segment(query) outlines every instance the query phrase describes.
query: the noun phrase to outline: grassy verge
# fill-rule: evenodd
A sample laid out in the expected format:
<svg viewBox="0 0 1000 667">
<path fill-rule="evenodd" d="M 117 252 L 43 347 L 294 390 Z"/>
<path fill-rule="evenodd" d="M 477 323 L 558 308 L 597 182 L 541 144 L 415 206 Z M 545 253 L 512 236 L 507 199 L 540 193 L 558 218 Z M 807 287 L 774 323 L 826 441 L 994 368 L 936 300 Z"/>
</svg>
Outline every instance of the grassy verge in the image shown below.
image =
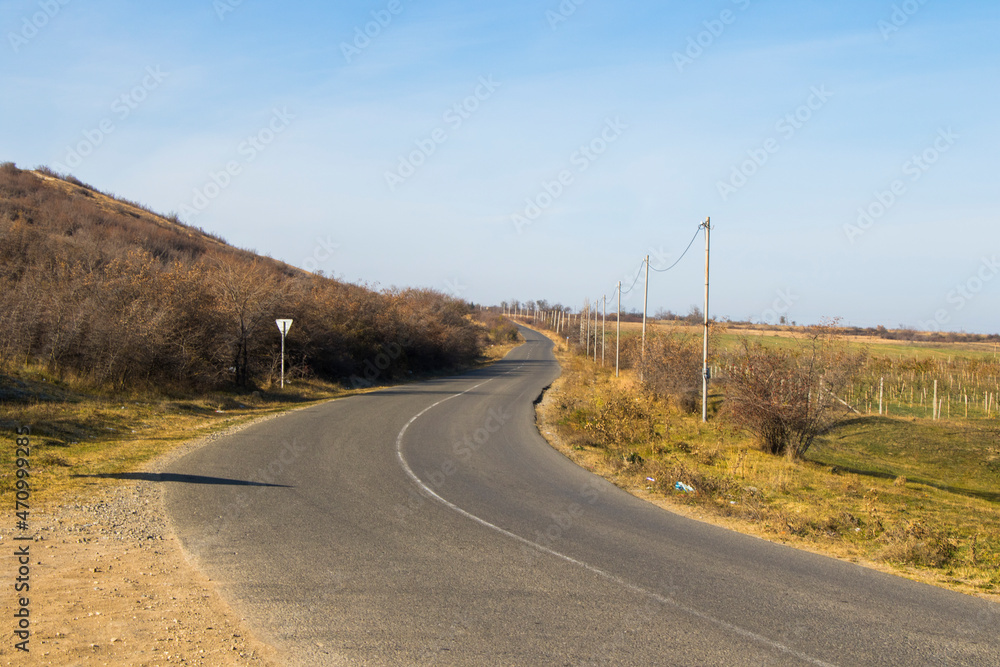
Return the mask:
<svg viewBox="0 0 1000 667">
<path fill-rule="evenodd" d="M 0 434 L 4 441 L 0 456 L 0 496 L 13 497 L 16 468 L 15 428 L 27 426 L 31 429 L 30 479 L 32 508 L 39 508 L 68 497 L 75 497 L 108 483 L 103 477 L 138 470 L 145 463 L 186 442 L 257 419 L 333 399 L 364 393 L 375 389 L 350 389 L 317 380 L 291 382 L 285 389 L 249 393 L 219 392 L 201 395 L 169 396 L 155 392 L 119 394 L 100 393 L 75 382 L 58 380 L 36 366 L 0 373 Z M 503 358 L 518 342 L 489 346 L 475 366 L 487 365 Z"/>
<path fill-rule="evenodd" d="M 938 421 L 917 418 L 861 416 L 825 435 L 801 462 L 764 454 L 745 436 L 716 419 L 702 425 L 699 415 L 685 414 L 647 396 L 627 372 L 615 379 L 613 371 L 556 347 L 564 372 L 539 409 L 540 424 L 556 446 L 571 458 L 631 492 L 679 512 L 763 538 L 852 561 L 958 591 L 1000 599 L 1000 426 L 996 420 Z M 694 491 L 675 489 L 678 481 Z"/>
</svg>

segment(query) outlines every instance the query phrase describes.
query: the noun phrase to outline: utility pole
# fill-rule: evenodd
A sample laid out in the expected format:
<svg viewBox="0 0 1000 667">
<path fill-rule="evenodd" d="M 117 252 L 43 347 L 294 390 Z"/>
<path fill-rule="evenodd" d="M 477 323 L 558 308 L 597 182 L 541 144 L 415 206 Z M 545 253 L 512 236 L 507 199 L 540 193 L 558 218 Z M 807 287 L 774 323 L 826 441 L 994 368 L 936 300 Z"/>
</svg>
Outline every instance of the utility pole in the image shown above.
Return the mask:
<svg viewBox="0 0 1000 667">
<path fill-rule="evenodd" d="M 605 294 L 603 297 L 603 310 L 602 329 L 601 352 L 602 357 L 601 361 L 602 369 L 605 365 L 606 359 L 606 328 L 607 306 L 607 299 Z"/>
<path fill-rule="evenodd" d="M 703 422 L 707 422 L 708 396 L 708 385 L 710 378 L 708 363 L 709 327 L 709 285 L 710 253 L 710 217 L 707 217 L 703 225 L 705 232 L 705 281 L 704 304 L 704 334 L 703 357 L 703 397 L 702 414 Z"/>
<path fill-rule="evenodd" d="M 619 281 L 617 288 L 617 321 L 616 344 L 616 377 L 619 377 L 620 342 L 621 306 L 621 281 Z"/>
<path fill-rule="evenodd" d="M 596 306 L 602 301 L 599 299 L 594 299 L 594 363 L 597 364 L 597 316 L 601 314 L 601 309 Z"/>
<path fill-rule="evenodd" d="M 588 339 L 588 351 L 592 340 L 596 345 L 596 340 L 595 335 L 593 329 L 593 321 L 590 317 L 590 313 L 592 312 L 592 308 L 597 308 L 595 303 L 593 307 L 588 307 L 587 315 Z M 589 351 L 588 354 L 589 357 Z"/>
<path fill-rule="evenodd" d="M 645 277 L 644 302 L 642 328 L 642 341 L 641 354 L 643 361 L 644 359 L 646 335 L 647 319 L 648 299 L 649 258 L 648 254 L 645 258 Z"/>
<path fill-rule="evenodd" d="M 644 370 L 643 368 L 645 357 L 646 328 L 647 324 L 649 270 L 649 254 L 645 258 L 645 277 L 644 300 L 642 327 L 641 360 L 640 363 L 640 380 L 644 380 Z"/>
</svg>

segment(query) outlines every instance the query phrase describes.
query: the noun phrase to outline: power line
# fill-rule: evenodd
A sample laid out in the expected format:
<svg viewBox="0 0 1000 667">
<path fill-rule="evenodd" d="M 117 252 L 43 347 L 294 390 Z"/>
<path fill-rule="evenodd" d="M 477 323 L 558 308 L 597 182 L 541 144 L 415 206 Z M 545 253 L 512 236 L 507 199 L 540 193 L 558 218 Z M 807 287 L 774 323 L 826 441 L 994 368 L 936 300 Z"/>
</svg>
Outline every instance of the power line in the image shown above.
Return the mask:
<svg viewBox="0 0 1000 667">
<path fill-rule="evenodd" d="M 703 225 L 699 225 L 687 247 L 677 260 L 667 268 L 662 269 L 658 269 L 649 265 L 648 268 L 655 272 L 663 273 L 669 271 L 677 266 L 684 258 L 693 246 L 699 234 L 704 227 Z M 614 291 L 621 296 L 624 296 L 632 292 L 636 286 L 644 268 L 649 264 L 648 259 L 644 258 L 637 271 L 634 279 L 631 285 L 628 289 L 623 290 L 620 282 Z"/>
<path fill-rule="evenodd" d="M 670 270 L 677 266 L 690 250 L 703 227 L 699 226 L 685 250 L 677 260 L 670 266 L 664 269 L 660 269 L 650 266 L 653 271 L 662 273 Z M 622 296 L 629 294 L 635 287 L 642 273 L 644 267 L 647 262 L 644 258 L 638 270 L 631 286 L 625 290 L 618 289 Z"/>
<path fill-rule="evenodd" d="M 699 226 L 691 240 L 688 246 L 679 258 L 671 266 L 664 269 L 656 269 L 655 267 L 651 267 L 653 271 L 660 272 L 665 272 L 670 270 L 680 263 L 680 262 L 691 248 L 698 236 L 702 229 L 702 226 Z"/>
<path fill-rule="evenodd" d="M 637 283 L 639 278 L 642 273 L 643 268 L 645 264 L 645 258 L 639 268 L 636 274 L 636 276 L 631 287 L 629 289 L 622 292 L 623 295 L 631 292 L 634 288 Z"/>
</svg>

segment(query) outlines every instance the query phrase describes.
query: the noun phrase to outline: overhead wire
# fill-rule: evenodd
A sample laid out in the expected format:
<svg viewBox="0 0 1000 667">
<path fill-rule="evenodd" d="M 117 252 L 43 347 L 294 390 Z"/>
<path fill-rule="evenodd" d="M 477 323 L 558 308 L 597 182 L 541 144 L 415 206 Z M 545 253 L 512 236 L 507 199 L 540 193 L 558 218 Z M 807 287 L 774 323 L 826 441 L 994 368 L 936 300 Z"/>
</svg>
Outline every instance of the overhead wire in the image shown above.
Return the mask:
<svg viewBox="0 0 1000 667">
<path fill-rule="evenodd" d="M 635 278 L 632 284 L 629 289 L 622 292 L 622 296 L 623 295 L 630 293 L 635 287 L 642 272 L 643 265 L 645 264 L 645 258 L 640 265 Z"/>
<path fill-rule="evenodd" d="M 649 267 L 652 271 L 662 273 L 669 271 L 674 268 L 680 263 L 690 250 L 704 226 L 699 225 L 687 247 L 674 263 L 664 269 L 660 269 L 650 266 Z M 613 291 L 613 294 L 620 291 L 621 296 L 625 296 L 634 290 L 642 273 L 643 268 L 647 263 L 647 259 L 643 259 L 633 281 L 631 286 L 627 289 L 622 290 L 620 286 L 616 286 Z"/>
<path fill-rule="evenodd" d="M 650 267 L 653 271 L 660 272 L 665 272 L 670 270 L 679 264 L 680 262 L 692 247 L 700 232 L 701 232 L 702 226 L 699 226 L 686 249 L 676 261 L 670 266 L 664 269 L 658 269 L 654 267 Z"/>
</svg>

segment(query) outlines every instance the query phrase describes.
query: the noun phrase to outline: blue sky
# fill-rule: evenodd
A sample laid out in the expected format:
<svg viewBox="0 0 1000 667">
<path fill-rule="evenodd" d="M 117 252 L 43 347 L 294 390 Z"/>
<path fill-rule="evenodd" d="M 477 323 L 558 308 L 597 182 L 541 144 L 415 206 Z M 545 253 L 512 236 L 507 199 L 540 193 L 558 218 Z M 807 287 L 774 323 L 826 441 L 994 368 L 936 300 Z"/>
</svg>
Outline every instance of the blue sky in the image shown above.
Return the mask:
<svg viewBox="0 0 1000 667">
<path fill-rule="evenodd" d="M 997 178 L 1000 5 L 966 0 L 629 2 L 581 1 L 483 3 L 425 0 L 384 0 L 338 5 L 227 0 L 181 0 L 160 6 L 101 0 L 19 0 L 0 3 L 2 79 L 0 157 L 24 168 L 47 165 L 221 235 L 233 244 L 357 283 L 435 288 L 480 303 L 543 298 L 577 307 L 633 278 L 647 252 L 654 268 L 674 263 L 706 216 L 712 217 L 713 315 L 735 319 L 816 321 L 835 316 L 853 324 L 1000 332 L 1000 237 Z M 685 312 L 702 298 L 703 254 L 700 240 L 675 269 L 651 277 L 650 308 Z M 642 308 L 638 287 L 624 299 L 625 308 Z"/>
</svg>

